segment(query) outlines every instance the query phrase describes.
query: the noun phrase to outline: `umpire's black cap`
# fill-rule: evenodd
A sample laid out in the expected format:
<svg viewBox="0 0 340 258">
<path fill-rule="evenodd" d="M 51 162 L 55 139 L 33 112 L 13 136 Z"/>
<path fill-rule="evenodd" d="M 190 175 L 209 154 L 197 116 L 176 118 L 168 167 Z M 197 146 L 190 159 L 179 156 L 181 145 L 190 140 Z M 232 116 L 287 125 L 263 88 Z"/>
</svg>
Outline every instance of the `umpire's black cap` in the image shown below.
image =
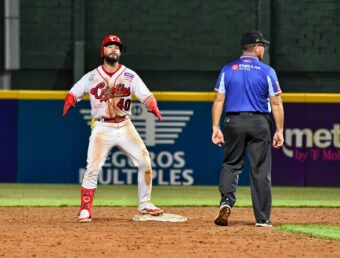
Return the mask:
<svg viewBox="0 0 340 258">
<path fill-rule="evenodd" d="M 241 45 L 252 44 L 261 43 L 267 45 L 271 44 L 269 43 L 271 42 L 265 39 L 264 40 L 262 33 L 259 31 L 251 31 L 244 34 L 241 39 Z"/>
</svg>

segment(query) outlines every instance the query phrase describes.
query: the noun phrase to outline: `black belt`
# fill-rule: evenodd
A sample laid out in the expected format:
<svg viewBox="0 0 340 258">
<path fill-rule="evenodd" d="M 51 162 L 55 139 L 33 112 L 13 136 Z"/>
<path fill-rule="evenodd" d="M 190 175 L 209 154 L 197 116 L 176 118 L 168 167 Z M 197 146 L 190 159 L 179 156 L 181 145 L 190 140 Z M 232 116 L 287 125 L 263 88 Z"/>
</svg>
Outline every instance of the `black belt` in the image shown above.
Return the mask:
<svg viewBox="0 0 340 258">
<path fill-rule="evenodd" d="M 270 113 L 262 112 L 256 112 L 258 111 L 254 112 L 250 112 L 244 111 L 246 112 L 241 111 L 243 112 L 227 112 L 226 115 L 243 115 L 241 114 L 248 115 L 259 114 L 263 115 L 267 115 Z"/>
<path fill-rule="evenodd" d="M 114 123 L 119 123 L 125 120 L 126 118 L 126 116 L 119 116 L 117 117 L 111 118 L 107 118 L 103 117 L 98 119 L 95 120 L 97 121 L 103 122 Z"/>
</svg>

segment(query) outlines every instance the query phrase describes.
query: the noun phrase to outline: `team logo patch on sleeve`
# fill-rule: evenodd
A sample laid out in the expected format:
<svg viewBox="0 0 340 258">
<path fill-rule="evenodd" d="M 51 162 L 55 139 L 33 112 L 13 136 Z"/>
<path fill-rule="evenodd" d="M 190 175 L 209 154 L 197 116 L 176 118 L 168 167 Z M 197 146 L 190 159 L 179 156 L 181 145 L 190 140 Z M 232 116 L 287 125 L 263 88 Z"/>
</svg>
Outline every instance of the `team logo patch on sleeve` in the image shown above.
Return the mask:
<svg viewBox="0 0 340 258">
<path fill-rule="evenodd" d="M 232 64 L 232 70 L 239 70 L 239 65 L 238 64 L 234 64 L 233 66 Z"/>
<path fill-rule="evenodd" d="M 124 75 L 125 79 L 129 81 L 132 81 L 134 77 L 134 75 L 128 72 L 125 72 Z"/>
</svg>

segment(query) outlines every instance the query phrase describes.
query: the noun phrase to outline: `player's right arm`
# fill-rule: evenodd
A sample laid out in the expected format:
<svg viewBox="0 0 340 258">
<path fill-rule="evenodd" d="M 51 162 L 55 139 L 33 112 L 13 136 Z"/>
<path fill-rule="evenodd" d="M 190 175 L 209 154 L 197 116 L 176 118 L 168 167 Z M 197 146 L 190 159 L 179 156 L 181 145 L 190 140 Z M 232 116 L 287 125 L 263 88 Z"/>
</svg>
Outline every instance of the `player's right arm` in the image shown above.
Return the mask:
<svg viewBox="0 0 340 258">
<path fill-rule="evenodd" d="M 63 114 L 63 117 L 65 117 L 70 109 L 75 107 L 76 105 L 76 101 L 77 103 L 75 96 L 70 92 L 69 91 L 64 100 Z"/>
<path fill-rule="evenodd" d="M 220 128 L 220 120 L 223 110 L 224 103 L 225 99 L 225 95 L 224 94 L 217 91 L 216 90 L 215 97 L 215 98 L 212 109 L 212 131 L 213 129 L 212 138 L 212 142 L 215 144 L 219 145 L 223 143 L 224 143 L 224 137 L 222 132 Z"/>
<path fill-rule="evenodd" d="M 77 102 L 80 101 L 85 94 L 86 92 L 86 87 L 87 75 L 85 75 L 75 84 L 74 85 L 67 94 L 64 100 L 63 115 L 65 117 L 69 111 L 70 109 L 75 107 Z"/>
<path fill-rule="evenodd" d="M 224 141 L 224 137 L 222 132 L 220 128 L 220 121 L 223 110 L 225 99 L 225 73 L 223 68 L 218 78 L 217 83 L 215 89 L 215 98 L 212 109 L 212 142 L 220 146 Z"/>
</svg>

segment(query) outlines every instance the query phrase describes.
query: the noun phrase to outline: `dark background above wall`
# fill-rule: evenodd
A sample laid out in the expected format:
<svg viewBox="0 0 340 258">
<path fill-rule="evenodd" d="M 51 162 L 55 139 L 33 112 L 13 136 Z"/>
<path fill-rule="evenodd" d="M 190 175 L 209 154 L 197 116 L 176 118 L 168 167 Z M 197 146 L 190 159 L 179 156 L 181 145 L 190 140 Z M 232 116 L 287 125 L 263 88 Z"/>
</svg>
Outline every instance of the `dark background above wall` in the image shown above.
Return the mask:
<svg viewBox="0 0 340 258">
<path fill-rule="evenodd" d="M 242 34 L 248 30 L 260 29 L 266 38 L 270 39 L 272 44 L 264 61 L 271 64 L 276 69 L 282 87 L 285 92 L 339 92 L 340 50 L 340 0 L 303 0 L 299 1 L 287 0 L 253 0 L 231 1 L 205 0 L 187 1 L 171 0 L 161 1 L 151 0 L 145 1 L 103 0 L 99 1 L 73 0 L 20 0 L 20 51 L 21 70 L 12 71 L 12 89 L 48 89 L 62 90 L 69 89 L 80 76 L 100 65 L 99 50 L 100 43 L 105 35 L 114 34 L 120 36 L 126 46 L 121 62 L 139 74 L 151 90 L 164 91 L 212 91 L 221 68 L 227 63 L 239 57 L 240 53 L 239 41 Z"/>
</svg>

